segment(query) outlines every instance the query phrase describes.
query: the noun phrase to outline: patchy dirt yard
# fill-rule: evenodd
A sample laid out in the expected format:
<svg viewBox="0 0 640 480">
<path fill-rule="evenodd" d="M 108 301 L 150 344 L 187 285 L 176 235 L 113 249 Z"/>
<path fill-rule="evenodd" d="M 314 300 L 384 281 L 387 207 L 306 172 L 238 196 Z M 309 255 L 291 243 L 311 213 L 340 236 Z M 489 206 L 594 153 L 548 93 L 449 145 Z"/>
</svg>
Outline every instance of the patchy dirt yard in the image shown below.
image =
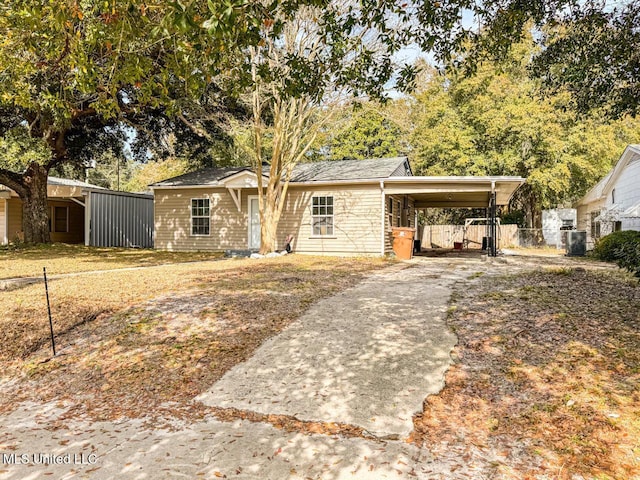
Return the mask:
<svg viewBox="0 0 640 480">
<path fill-rule="evenodd" d="M 434 469 L 433 479 L 484 478 L 508 479 L 625 480 L 640 479 L 640 288 L 636 280 L 617 271 L 571 259 L 521 257 L 504 264 L 467 263 L 462 258 L 450 263 L 462 280 L 453 291 L 447 323 L 459 338 L 443 391 L 424 400 L 424 410 L 415 417 L 412 436 L 394 442 L 413 448 L 419 444 L 431 463 L 420 466 Z M 337 442 L 348 437 L 361 437 L 377 445 L 364 430 L 353 425 L 301 421 L 292 416 L 264 414 L 230 408 L 207 407 L 193 400 L 234 365 L 249 358 L 261 343 L 290 324 L 315 301 L 357 284 L 367 273 L 390 265 L 381 259 L 340 259 L 293 256 L 256 262 L 247 260 L 217 261 L 59 278 L 50 284 L 59 355 L 51 360 L 42 284 L 0 293 L 0 390 L 0 414 L 6 415 L 22 402 L 38 404 L 55 401 L 68 410 L 59 418 L 60 428 L 68 419 L 111 420 L 124 417 L 145 419 L 156 428 L 166 425 L 165 420 L 186 420 L 195 423 L 211 415 L 227 425 L 240 418 L 294 433 L 318 433 Z M 434 271 L 433 278 L 447 274 L 446 261 Z"/>
<path fill-rule="evenodd" d="M 582 268 L 562 267 L 502 277 L 479 276 L 470 284 L 455 290 L 449 313 L 449 325 L 460 338 L 454 353 L 455 364 L 446 374 L 446 388 L 438 395 L 427 398 L 422 415 L 416 416 L 413 440 L 424 445 L 441 459 L 481 465 L 488 478 L 519 479 L 639 479 L 640 473 L 640 289 L 636 280 L 618 273 L 589 271 Z"/>
<path fill-rule="evenodd" d="M 95 419 L 111 419 L 123 416 L 138 417 L 156 413 L 198 415 L 198 407 L 191 400 L 218 379 L 231 367 L 249 357 L 257 346 L 292 322 L 313 302 L 357 283 L 365 273 L 390 264 L 383 259 L 346 259 L 291 256 L 270 260 L 230 260 L 62 278 L 51 283 L 50 288 L 59 355 L 51 360 L 43 285 L 33 285 L 9 292 L 0 292 L 0 310 L 6 313 L 0 320 L 0 365 L 3 371 L 3 394 L 0 398 L 0 411 L 8 412 L 20 402 L 56 400 L 72 403 Z"/>
</svg>

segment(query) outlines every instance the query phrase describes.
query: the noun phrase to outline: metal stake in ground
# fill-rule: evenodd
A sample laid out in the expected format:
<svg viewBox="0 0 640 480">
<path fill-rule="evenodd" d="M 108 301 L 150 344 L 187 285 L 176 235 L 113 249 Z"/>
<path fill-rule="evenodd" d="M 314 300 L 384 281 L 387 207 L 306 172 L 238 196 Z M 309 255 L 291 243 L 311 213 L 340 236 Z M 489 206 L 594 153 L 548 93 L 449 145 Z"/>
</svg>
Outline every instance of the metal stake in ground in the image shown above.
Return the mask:
<svg viewBox="0 0 640 480">
<path fill-rule="evenodd" d="M 48 315 L 50 327 L 51 342 L 52 344 L 53 356 L 56 356 L 55 344 L 54 335 L 51 312 L 49 296 L 48 289 L 48 285 L 46 271 L 46 267 L 43 267 L 44 278 L 46 297 L 47 303 Z"/>
</svg>

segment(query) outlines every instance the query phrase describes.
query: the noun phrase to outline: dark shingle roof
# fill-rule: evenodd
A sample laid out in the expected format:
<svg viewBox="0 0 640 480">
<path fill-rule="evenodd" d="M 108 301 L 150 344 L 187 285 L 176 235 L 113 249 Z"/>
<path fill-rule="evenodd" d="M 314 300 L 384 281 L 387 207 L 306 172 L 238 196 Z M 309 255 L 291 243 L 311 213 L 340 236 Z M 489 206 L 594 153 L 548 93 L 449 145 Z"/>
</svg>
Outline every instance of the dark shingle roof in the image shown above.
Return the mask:
<svg viewBox="0 0 640 480">
<path fill-rule="evenodd" d="M 188 173 L 152 184 L 153 187 L 170 186 L 184 186 L 207 185 L 215 186 L 218 185 L 219 181 L 230 176 L 245 170 L 252 170 L 248 167 L 231 167 L 215 168 L 208 168 Z"/>
<path fill-rule="evenodd" d="M 291 180 L 293 182 L 328 182 L 332 181 L 387 178 L 391 176 L 402 176 L 407 175 L 408 162 L 406 157 L 360 160 L 326 161 L 300 164 L 295 167 Z M 204 185 L 211 186 L 218 186 L 220 181 L 242 171 L 252 171 L 251 167 L 226 167 L 224 168 L 209 168 L 189 173 L 152 184 L 153 187 L 196 186 Z M 264 174 L 269 174 L 267 169 Z"/>
<path fill-rule="evenodd" d="M 406 156 L 391 158 L 359 160 L 327 161 L 300 164 L 295 167 L 291 180 L 293 182 L 331 181 L 386 178 L 397 175 L 399 170 L 404 171 L 404 165 L 407 160 Z"/>
</svg>

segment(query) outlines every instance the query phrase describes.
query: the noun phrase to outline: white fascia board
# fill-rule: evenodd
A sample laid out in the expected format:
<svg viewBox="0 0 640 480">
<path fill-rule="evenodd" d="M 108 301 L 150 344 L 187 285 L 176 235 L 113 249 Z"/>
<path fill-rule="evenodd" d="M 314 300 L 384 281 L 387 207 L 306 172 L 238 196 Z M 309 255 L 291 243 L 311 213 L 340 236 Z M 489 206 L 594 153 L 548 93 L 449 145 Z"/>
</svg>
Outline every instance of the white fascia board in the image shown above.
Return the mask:
<svg viewBox="0 0 640 480">
<path fill-rule="evenodd" d="M 219 181 L 220 184 L 229 188 L 257 188 L 257 175 L 253 172 L 249 170 L 243 170 L 220 180 Z M 262 175 L 263 179 L 268 181 L 268 176 Z"/>
<path fill-rule="evenodd" d="M 628 145 L 625 149 L 619 160 L 614 167 L 609 178 L 604 185 L 602 191 L 601 198 L 607 196 L 611 191 L 625 169 L 632 160 L 634 156 L 640 156 L 640 148 L 636 145 Z"/>
<path fill-rule="evenodd" d="M 159 190 L 163 190 L 186 189 L 206 189 L 225 188 L 222 184 L 217 183 L 215 184 L 210 184 L 188 185 L 173 185 L 169 186 L 169 185 L 165 186 L 161 185 L 153 186 L 148 186 L 152 191 Z"/>
<path fill-rule="evenodd" d="M 397 183 L 460 183 L 491 184 L 491 182 L 499 183 L 503 182 L 523 184 L 527 180 L 523 177 L 509 176 L 480 177 L 466 176 L 468 177 L 455 176 L 404 176 L 402 177 L 393 177 L 322 181 L 302 181 L 300 182 L 290 181 L 290 186 L 313 186 L 352 185 L 368 185 L 366 184 L 379 185 L 379 181 L 384 181 L 386 185 Z M 150 185 L 151 190 L 180 189 L 225 188 L 225 184 L 221 182 L 214 184 L 184 185 L 167 186 L 159 185 Z"/>
<path fill-rule="evenodd" d="M 391 177 L 368 179 L 321 181 L 290 182 L 290 186 L 324 186 L 337 185 L 360 184 L 368 184 L 379 185 L 379 181 L 385 181 L 385 186 L 389 186 L 395 183 L 430 183 L 434 184 L 441 183 L 454 183 L 491 184 L 491 182 L 505 182 L 522 184 L 527 180 L 521 177 L 470 177 L 440 176 L 429 177 L 423 176 L 405 176 L 401 177 Z"/>
<path fill-rule="evenodd" d="M 405 176 L 401 177 L 390 177 L 385 180 L 385 183 L 395 182 L 402 183 L 420 182 L 439 183 L 453 183 L 457 182 L 462 183 L 486 183 L 497 182 L 524 183 L 526 179 L 519 176 Z"/>
</svg>

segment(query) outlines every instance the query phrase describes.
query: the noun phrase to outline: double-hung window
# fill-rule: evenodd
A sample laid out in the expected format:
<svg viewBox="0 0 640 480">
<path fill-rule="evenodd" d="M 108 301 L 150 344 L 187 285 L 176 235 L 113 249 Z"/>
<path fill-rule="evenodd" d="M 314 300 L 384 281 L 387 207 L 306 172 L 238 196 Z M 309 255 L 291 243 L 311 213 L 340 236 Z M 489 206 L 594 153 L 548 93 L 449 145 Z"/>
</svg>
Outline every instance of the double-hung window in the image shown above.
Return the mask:
<svg viewBox="0 0 640 480">
<path fill-rule="evenodd" d="M 191 234 L 194 236 L 199 236 L 203 235 L 206 236 L 210 234 L 210 200 L 207 198 L 191 199 Z"/>
<path fill-rule="evenodd" d="M 312 236 L 333 236 L 334 232 L 334 209 L 333 196 L 314 196 L 312 199 Z"/>
</svg>

